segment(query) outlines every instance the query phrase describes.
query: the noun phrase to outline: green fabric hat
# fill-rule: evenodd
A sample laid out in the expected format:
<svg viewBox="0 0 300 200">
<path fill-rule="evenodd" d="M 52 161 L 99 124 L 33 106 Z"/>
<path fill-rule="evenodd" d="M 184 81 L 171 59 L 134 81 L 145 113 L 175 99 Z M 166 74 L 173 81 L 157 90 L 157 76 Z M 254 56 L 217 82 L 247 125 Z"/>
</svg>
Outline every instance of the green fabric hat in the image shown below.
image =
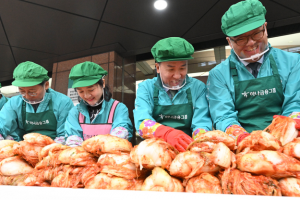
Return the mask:
<svg viewBox="0 0 300 200">
<path fill-rule="evenodd" d="M 109 73 L 102 68 L 102 67 L 97 64 L 92 62 L 87 61 L 82 63 L 81 63 L 74 66 L 71 70 L 69 77 L 73 82 L 72 88 L 83 87 L 91 86 L 92 85 L 96 83 L 104 76 L 108 74 Z"/>
<path fill-rule="evenodd" d="M 242 1 L 231 6 L 228 10 L 222 17 L 222 24 L 221 28 L 224 34 L 230 37 L 237 36 L 257 28 L 261 26 L 265 23 L 266 19 L 265 18 L 266 10 L 265 8 L 260 1 L 256 0 L 245 0 L 247 1 Z"/>
<path fill-rule="evenodd" d="M 20 63 L 15 69 L 13 73 L 13 78 L 15 79 L 12 83 L 12 85 L 20 87 L 28 87 L 37 85 L 43 82 L 44 81 L 48 81 L 49 79 L 48 74 L 47 76 L 48 71 L 46 69 L 39 65 L 35 63 L 30 61 L 25 61 L 27 62 Z"/>
<path fill-rule="evenodd" d="M 156 62 L 177 61 L 179 61 L 193 59 L 193 57 L 191 56 L 194 52 L 194 48 L 193 47 L 189 42 L 182 38 L 178 37 L 171 37 L 160 40 L 152 47 L 151 52 Z"/>
</svg>

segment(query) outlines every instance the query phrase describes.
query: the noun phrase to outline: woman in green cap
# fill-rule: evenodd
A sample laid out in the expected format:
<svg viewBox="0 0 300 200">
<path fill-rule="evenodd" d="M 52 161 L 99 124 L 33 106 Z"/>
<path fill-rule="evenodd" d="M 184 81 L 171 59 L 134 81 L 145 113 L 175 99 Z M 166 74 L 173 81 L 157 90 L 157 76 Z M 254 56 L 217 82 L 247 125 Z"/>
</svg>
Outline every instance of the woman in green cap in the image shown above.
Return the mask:
<svg viewBox="0 0 300 200">
<path fill-rule="evenodd" d="M 160 40 L 152 47 L 151 51 L 156 63 L 156 68 L 158 73 L 157 77 L 145 81 L 139 84 L 135 104 L 134 117 L 136 129 L 141 137 L 146 138 L 156 137 L 164 140 L 180 151 L 184 151 L 193 140 L 191 139 L 212 129 L 212 123 L 209 115 L 208 104 L 206 97 L 206 88 L 204 83 L 187 75 L 188 69 L 188 60 L 193 59 L 192 54 L 195 52 L 193 46 L 183 38 L 175 37 L 171 37 Z"/>
<path fill-rule="evenodd" d="M 0 92 L 0 111 L 4 105 L 9 99 L 2 95 L 4 94 L 1 93 L 1 89 Z M 0 84 L 0 89 L 1 87 L 1 82 Z"/>
<path fill-rule="evenodd" d="M 208 99 L 210 107 L 210 113 L 214 123 L 214 127 L 219 130 L 225 131 L 239 142 L 255 130 L 264 130 L 272 121 L 274 115 L 279 115 L 290 116 L 298 119 L 294 120 L 300 122 L 300 55 L 274 48 L 268 43 L 267 23 L 265 18 L 266 10 L 260 1 L 256 0 L 246 0 L 233 5 L 229 9 L 222 17 L 222 30 L 227 37 L 226 38 L 232 49 L 229 57 L 210 71 L 208 79 Z"/>
<path fill-rule="evenodd" d="M 72 88 L 75 88 L 82 101 L 70 111 L 65 125 L 66 137 L 66 145 L 71 146 L 78 146 L 85 140 L 97 135 L 101 135 L 110 134 L 121 138 L 130 140 L 132 136 L 132 124 L 129 118 L 128 108 L 124 104 L 113 99 L 108 87 L 103 78 L 108 73 L 103 68 L 95 63 L 87 61 L 76 65 L 72 68 L 69 77 L 73 82 Z"/>
<path fill-rule="evenodd" d="M 11 137 L 17 141 L 23 140 L 23 135 L 33 132 L 42 134 L 48 136 L 57 141 L 60 141 L 59 138 L 64 138 L 64 126 L 68 113 L 74 105 L 70 98 L 65 95 L 55 91 L 49 88 L 49 78 L 47 75 L 48 71 L 41 66 L 33 62 L 27 61 L 18 65 L 14 71 L 13 75 L 15 80 L 11 84 L 17 86 L 21 95 L 15 96 L 8 101 L 0 112 L 0 133 L 3 138 L 7 139 Z"/>
</svg>

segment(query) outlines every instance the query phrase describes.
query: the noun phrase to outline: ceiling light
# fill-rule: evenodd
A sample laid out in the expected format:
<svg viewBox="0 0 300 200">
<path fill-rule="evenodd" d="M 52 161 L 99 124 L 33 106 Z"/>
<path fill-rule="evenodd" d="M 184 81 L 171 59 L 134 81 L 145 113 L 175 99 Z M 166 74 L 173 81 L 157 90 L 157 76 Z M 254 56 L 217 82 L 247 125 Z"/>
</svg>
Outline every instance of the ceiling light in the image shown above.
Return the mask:
<svg viewBox="0 0 300 200">
<path fill-rule="evenodd" d="M 166 8 L 167 6 L 167 2 L 163 0 L 158 0 L 154 3 L 154 7 L 158 10 L 162 10 Z"/>
</svg>

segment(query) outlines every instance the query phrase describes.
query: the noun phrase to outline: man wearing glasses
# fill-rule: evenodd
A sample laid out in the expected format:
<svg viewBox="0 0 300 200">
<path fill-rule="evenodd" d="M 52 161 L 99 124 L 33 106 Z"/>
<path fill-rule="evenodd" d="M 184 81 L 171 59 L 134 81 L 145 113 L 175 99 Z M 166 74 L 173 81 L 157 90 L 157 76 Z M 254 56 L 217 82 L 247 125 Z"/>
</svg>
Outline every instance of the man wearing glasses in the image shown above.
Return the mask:
<svg viewBox="0 0 300 200">
<path fill-rule="evenodd" d="M 9 139 L 18 141 L 23 140 L 23 135 L 32 132 L 39 133 L 50 137 L 57 142 L 64 143 L 64 125 L 69 112 L 73 106 L 73 103 L 70 98 L 65 95 L 55 91 L 49 88 L 49 78 L 47 74 L 48 72 L 45 68 L 33 62 L 27 61 L 18 65 L 14 71 L 13 75 L 15 80 L 11 84 L 17 86 L 21 95 L 12 97 L 4 106 L 0 112 L 0 140 Z"/>
<path fill-rule="evenodd" d="M 264 130 L 271 122 L 274 115 L 279 115 L 288 116 L 300 119 L 300 54 L 291 53 L 274 48 L 268 43 L 267 24 L 265 19 L 266 9 L 259 0 L 246 0 L 233 5 L 229 9 L 222 17 L 222 29 L 231 48 L 231 55 L 223 62 L 210 71 L 207 84 L 208 89 L 207 96 L 210 107 L 210 112 L 215 128 L 224 131 L 234 138 L 239 142 L 250 133 L 255 130 Z"/>
</svg>

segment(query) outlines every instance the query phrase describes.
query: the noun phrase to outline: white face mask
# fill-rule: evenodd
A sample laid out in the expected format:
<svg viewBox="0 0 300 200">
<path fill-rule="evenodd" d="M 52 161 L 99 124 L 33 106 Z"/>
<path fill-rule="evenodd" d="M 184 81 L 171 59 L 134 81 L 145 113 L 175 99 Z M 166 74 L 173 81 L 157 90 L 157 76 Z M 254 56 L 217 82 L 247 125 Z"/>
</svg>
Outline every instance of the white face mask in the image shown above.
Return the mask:
<svg viewBox="0 0 300 200">
<path fill-rule="evenodd" d="M 162 79 L 160 75 L 160 77 L 162 84 L 163 87 L 170 90 L 178 90 L 183 87 L 186 83 L 186 77 L 183 81 L 181 80 L 180 79 L 180 84 L 176 86 L 170 86 L 166 84 L 165 85 Z M 184 80 L 184 84 L 183 82 Z"/>
<path fill-rule="evenodd" d="M 44 101 L 44 98 L 43 96 L 43 99 L 42 99 L 38 101 L 30 101 L 26 99 L 22 96 L 22 98 L 26 103 L 33 104 L 38 104 Z"/>
<path fill-rule="evenodd" d="M 44 99 L 46 92 L 44 85 L 43 87 L 45 91 L 45 92 L 42 99 L 40 100 L 38 100 L 30 101 L 24 98 L 23 95 L 21 95 L 23 100 L 24 101 L 29 104 L 33 104 L 31 105 L 36 104 L 38 104 L 44 101 Z"/>
<path fill-rule="evenodd" d="M 178 85 L 174 86 L 170 86 L 170 84 L 166 83 L 165 84 L 163 80 L 162 79 L 162 75 L 161 75 L 162 73 L 161 72 L 159 73 L 160 75 L 161 82 L 163 87 L 170 90 L 178 90 L 182 88 L 186 83 L 186 76 L 184 79 L 180 79 Z M 188 67 L 186 67 L 187 72 L 188 71 Z"/>
<path fill-rule="evenodd" d="M 269 47 L 264 51 L 262 53 L 258 53 L 249 57 L 250 58 L 240 58 L 236 53 L 232 45 L 232 48 L 234 52 L 239 59 L 244 61 L 248 60 L 252 59 L 250 60 L 256 61 L 263 55 L 268 51 L 269 51 Z"/>
<path fill-rule="evenodd" d="M 83 100 L 84 103 L 89 106 L 94 107 L 95 107 L 101 104 L 104 100 L 104 88 L 102 89 L 103 91 L 103 95 L 102 93 L 103 99 L 102 100 L 98 102 L 93 105 L 88 104 L 87 102 Z"/>
</svg>

